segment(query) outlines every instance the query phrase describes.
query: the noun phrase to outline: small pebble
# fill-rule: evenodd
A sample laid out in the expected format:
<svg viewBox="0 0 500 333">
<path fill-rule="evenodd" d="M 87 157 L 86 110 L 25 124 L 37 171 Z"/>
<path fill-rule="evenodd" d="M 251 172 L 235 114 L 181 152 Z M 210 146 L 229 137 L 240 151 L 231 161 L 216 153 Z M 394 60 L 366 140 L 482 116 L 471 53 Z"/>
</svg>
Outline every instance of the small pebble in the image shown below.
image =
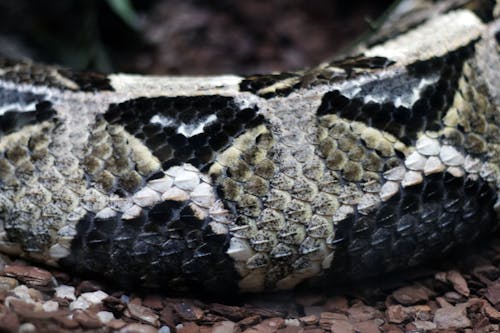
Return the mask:
<svg viewBox="0 0 500 333">
<path fill-rule="evenodd" d="M 70 302 L 69 309 L 72 311 L 78 309 L 84 310 L 89 308 L 90 307 L 90 303 L 86 300 L 81 297 L 78 297 L 76 300 L 71 303 Z"/>
<path fill-rule="evenodd" d="M 158 333 L 171 333 L 171 331 L 169 327 L 167 326 L 162 326 L 158 331 Z"/>
<path fill-rule="evenodd" d="M 294 318 L 292 319 L 285 319 L 285 325 L 288 326 L 296 326 L 294 327 L 300 326 L 300 322 L 299 319 Z"/>
<path fill-rule="evenodd" d="M 106 324 L 115 318 L 112 312 L 106 311 L 101 311 L 97 313 L 97 316 L 102 323 Z"/>
<path fill-rule="evenodd" d="M 19 283 L 18 282 L 16 279 L 2 276 L 0 276 L 0 292 L 3 291 L 8 291 L 18 286 Z"/>
<path fill-rule="evenodd" d="M 13 295 L 22 300 L 26 302 L 31 303 L 35 302 L 35 300 L 32 295 L 34 295 L 26 285 L 19 285 L 12 290 Z"/>
<path fill-rule="evenodd" d="M 75 292 L 75 288 L 72 286 L 65 285 L 61 285 L 57 287 L 56 286 L 55 291 L 56 291 L 55 296 L 62 299 L 67 299 L 72 301 L 76 300 Z"/>
<path fill-rule="evenodd" d="M 109 295 L 104 292 L 99 290 L 99 291 L 83 293 L 74 301 L 70 304 L 70 310 L 80 309 L 82 310 L 86 310 L 92 305 L 101 303 L 103 299 L 105 299 Z"/>
<path fill-rule="evenodd" d="M 58 310 L 59 308 L 59 303 L 55 302 L 56 301 L 49 300 L 49 301 L 44 302 L 42 307 L 44 311 L 49 312 L 53 312 Z"/>
<path fill-rule="evenodd" d="M 18 329 L 18 333 L 29 333 L 36 332 L 36 326 L 31 323 L 24 323 L 20 325 Z"/>
<path fill-rule="evenodd" d="M 108 294 L 100 290 L 97 291 L 82 293 L 80 297 L 84 298 L 86 300 L 91 304 L 97 304 L 102 302 L 102 300 L 109 296 L 108 295 Z"/>
<path fill-rule="evenodd" d="M 232 333 L 235 331 L 236 325 L 234 322 L 228 321 L 224 321 L 214 324 L 214 325 L 212 329 L 212 333 Z"/>
</svg>

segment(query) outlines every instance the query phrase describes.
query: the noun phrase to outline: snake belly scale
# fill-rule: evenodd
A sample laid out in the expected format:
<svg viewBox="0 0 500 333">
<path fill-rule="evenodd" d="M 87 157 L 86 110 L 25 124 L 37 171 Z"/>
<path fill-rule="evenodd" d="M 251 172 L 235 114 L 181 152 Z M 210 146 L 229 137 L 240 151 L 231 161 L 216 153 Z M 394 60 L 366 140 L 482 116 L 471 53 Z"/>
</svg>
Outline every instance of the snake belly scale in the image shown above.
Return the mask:
<svg viewBox="0 0 500 333">
<path fill-rule="evenodd" d="M 0 251 L 80 273 L 103 276 L 131 288 L 189 289 L 226 292 L 289 289 L 316 275 L 328 280 L 370 277 L 444 256 L 457 246 L 474 241 L 498 227 L 500 209 L 500 4 L 497 0 L 409 1 L 403 1 L 379 32 L 349 56 L 303 71 L 254 76 L 172 77 L 85 73 L 23 61 L 0 60 Z"/>
</svg>

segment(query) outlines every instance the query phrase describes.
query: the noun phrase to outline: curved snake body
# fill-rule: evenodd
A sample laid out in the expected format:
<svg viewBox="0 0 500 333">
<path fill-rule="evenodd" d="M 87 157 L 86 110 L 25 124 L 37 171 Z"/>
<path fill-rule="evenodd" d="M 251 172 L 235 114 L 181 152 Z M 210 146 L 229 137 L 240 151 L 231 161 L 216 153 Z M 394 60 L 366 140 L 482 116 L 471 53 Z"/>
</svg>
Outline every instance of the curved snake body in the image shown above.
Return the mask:
<svg viewBox="0 0 500 333">
<path fill-rule="evenodd" d="M 442 256 L 458 245 L 468 243 L 495 229 L 498 223 L 500 176 L 500 4 L 494 1 L 440 1 L 421 12 L 402 7 L 370 42 L 351 56 L 299 72 L 252 76 L 178 77 L 152 77 L 120 74 L 106 75 L 79 72 L 24 62 L 3 60 L 0 65 L 0 251 L 85 273 L 97 273 L 129 287 L 259 291 L 291 288 L 310 277 L 321 275 L 328 279 L 361 278 L 411 266 Z"/>
</svg>

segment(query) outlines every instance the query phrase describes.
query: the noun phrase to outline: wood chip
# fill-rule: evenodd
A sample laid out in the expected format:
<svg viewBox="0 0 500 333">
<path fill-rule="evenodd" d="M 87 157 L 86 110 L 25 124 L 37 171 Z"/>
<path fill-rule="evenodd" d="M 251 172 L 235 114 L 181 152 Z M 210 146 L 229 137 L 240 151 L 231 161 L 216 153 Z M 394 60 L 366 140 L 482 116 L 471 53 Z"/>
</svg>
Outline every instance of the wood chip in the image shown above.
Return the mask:
<svg viewBox="0 0 500 333">
<path fill-rule="evenodd" d="M 368 333 L 380 333 L 379 324 L 374 320 L 369 320 L 367 321 L 359 322 L 354 324 L 355 331 L 359 332 Z"/>
<path fill-rule="evenodd" d="M 159 316 L 151 309 L 144 306 L 132 303 L 128 303 L 126 312 L 125 310 L 125 315 L 132 318 L 136 319 L 140 321 L 151 325 L 157 327 L 159 326 Z"/>
<path fill-rule="evenodd" d="M 378 310 L 373 307 L 365 305 L 361 303 L 357 303 L 347 310 L 351 322 L 359 322 L 366 321 L 372 319 L 373 319 L 381 314 Z"/>
<path fill-rule="evenodd" d="M 239 321 L 249 316 L 248 312 L 246 312 L 243 308 L 235 306 L 232 306 L 216 303 L 209 304 L 210 310 L 221 315 L 227 318 L 235 321 Z"/>
<path fill-rule="evenodd" d="M 202 319 L 204 315 L 203 310 L 202 310 L 198 307 L 192 304 L 184 302 L 182 302 L 174 305 L 174 309 L 177 313 L 183 320 L 192 321 L 198 321 Z"/>
<path fill-rule="evenodd" d="M 354 327 L 351 323 L 346 320 L 333 320 L 330 327 L 331 332 L 353 333 L 355 332 L 355 328 Z"/>
<path fill-rule="evenodd" d="M 4 269 L 4 273 L 6 276 L 15 278 L 21 281 L 29 286 L 34 287 L 46 286 L 51 285 L 53 281 L 53 277 L 51 273 L 47 271 L 40 268 L 31 266 L 11 265 L 7 265 Z"/>
<path fill-rule="evenodd" d="M 464 278 L 458 271 L 454 270 L 449 270 L 451 271 L 448 271 L 446 276 L 447 280 L 451 282 L 452 283 L 455 290 L 462 295 L 466 296 L 466 297 L 470 295 L 470 291 L 467 284 L 466 280 Z"/>
<path fill-rule="evenodd" d="M 399 303 L 403 305 L 413 305 L 419 303 L 428 301 L 429 297 L 429 293 L 427 289 L 421 286 L 408 286 L 395 290 L 392 294 L 393 298 Z"/>
<path fill-rule="evenodd" d="M 7 313 L 0 314 L 0 331 L 9 332 L 17 332 L 20 325 L 20 323 L 17 315 L 13 312 L 5 312 Z"/>
<path fill-rule="evenodd" d="M 467 315 L 466 308 L 467 310 L 467 304 L 457 304 L 459 305 L 441 308 L 435 311 L 434 322 L 438 329 L 458 329 L 471 327 L 471 322 Z"/>
<path fill-rule="evenodd" d="M 119 333 L 156 333 L 159 331 L 155 327 L 148 325 L 136 323 L 132 323 L 127 325 L 120 329 Z"/>
<path fill-rule="evenodd" d="M 102 324 L 96 314 L 90 311 L 82 310 L 77 310 L 73 312 L 73 317 L 82 327 L 92 329 L 96 329 L 102 327 Z"/>
<path fill-rule="evenodd" d="M 488 286 L 487 289 L 485 296 L 493 305 L 493 306 L 497 306 L 500 302 L 500 281 L 498 280 Z"/>
<path fill-rule="evenodd" d="M 319 320 L 317 316 L 313 315 L 308 315 L 310 316 L 307 316 L 299 318 L 300 321 L 304 323 L 304 325 L 314 325 L 319 322 Z"/>
</svg>

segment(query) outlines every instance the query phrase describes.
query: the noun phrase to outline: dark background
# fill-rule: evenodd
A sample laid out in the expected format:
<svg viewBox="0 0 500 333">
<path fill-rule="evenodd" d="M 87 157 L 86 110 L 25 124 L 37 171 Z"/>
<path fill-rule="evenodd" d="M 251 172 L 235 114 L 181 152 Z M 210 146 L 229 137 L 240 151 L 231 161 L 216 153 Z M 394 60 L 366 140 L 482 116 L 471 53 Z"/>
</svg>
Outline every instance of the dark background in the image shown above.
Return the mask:
<svg viewBox="0 0 500 333">
<path fill-rule="evenodd" d="M 393 1 L 353 0 L 257 0 L 245 1 L 223 0 L 139 0 L 130 2 L 126 0 L 53 0 L 49 1 L 29 0 L 1 0 L 0 5 L 0 56 L 15 58 L 25 57 L 38 61 L 63 65 L 78 69 L 88 69 L 106 72 L 120 71 L 124 72 L 166 74 L 199 74 L 232 73 L 245 74 L 297 69 L 314 65 L 330 57 L 352 43 L 364 32 L 368 31 L 372 22 L 379 17 Z"/>
</svg>

